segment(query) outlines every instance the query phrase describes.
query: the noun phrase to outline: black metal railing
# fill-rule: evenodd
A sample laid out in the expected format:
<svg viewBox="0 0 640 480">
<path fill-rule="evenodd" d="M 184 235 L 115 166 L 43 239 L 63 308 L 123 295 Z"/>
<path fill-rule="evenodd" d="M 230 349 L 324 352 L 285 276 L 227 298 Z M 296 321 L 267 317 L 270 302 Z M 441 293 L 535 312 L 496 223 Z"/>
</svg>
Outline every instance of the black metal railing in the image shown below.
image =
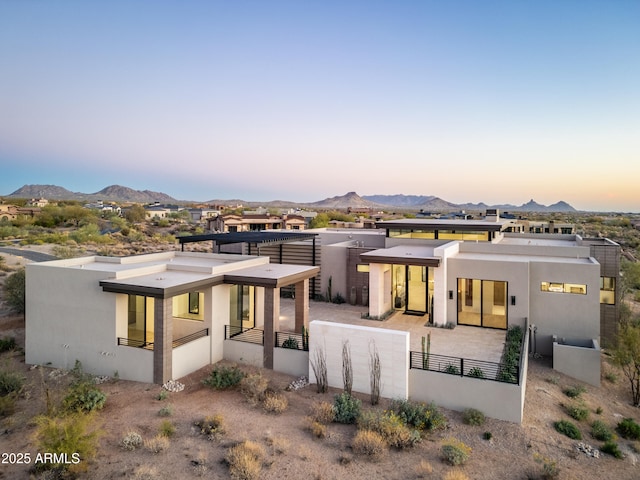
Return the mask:
<svg viewBox="0 0 640 480">
<path fill-rule="evenodd" d="M 466 377 L 489 380 L 498 381 L 505 383 L 519 383 L 519 366 L 509 367 L 504 364 L 500 363 L 456 357 L 434 354 L 430 354 L 414 351 L 410 351 L 410 368 L 415 369 L 419 369 Z"/>
<path fill-rule="evenodd" d="M 201 330 L 175 340 L 173 340 L 172 345 L 173 348 L 186 344 L 199 338 L 205 337 L 209 335 L 209 328 L 204 328 L 206 329 Z"/>
<path fill-rule="evenodd" d="M 252 328 L 247 328 L 229 325 L 225 325 L 225 339 L 240 341 L 262 345 L 264 345 L 264 332 L 262 329 Z"/>
<path fill-rule="evenodd" d="M 117 337 L 117 344 L 123 346 L 129 346 L 139 348 L 143 348 L 149 350 L 154 350 L 154 342 L 149 342 L 138 340 L 121 337 Z"/>
<path fill-rule="evenodd" d="M 296 350 L 309 351 L 309 341 L 308 334 L 303 335 L 303 334 L 292 332 L 276 332 L 276 341 L 275 346 L 281 348 L 298 349 Z"/>
</svg>

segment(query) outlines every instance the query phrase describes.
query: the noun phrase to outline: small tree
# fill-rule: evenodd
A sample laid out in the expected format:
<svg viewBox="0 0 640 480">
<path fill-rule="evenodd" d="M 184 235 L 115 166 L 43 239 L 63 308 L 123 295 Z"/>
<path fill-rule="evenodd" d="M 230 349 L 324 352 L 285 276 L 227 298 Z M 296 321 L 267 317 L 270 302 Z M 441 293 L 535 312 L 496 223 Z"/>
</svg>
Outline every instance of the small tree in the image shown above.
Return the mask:
<svg viewBox="0 0 640 480">
<path fill-rule="evenodd" d="M 612 353 L 614 361 L 623 371 L 630 384 L 632 396 L 632 402 L 634 406 L 640 406 L 640 327 L 631 325 L 628 325 L 621 328 L 617 340 L 617 344 Z"/>
<path fill-rule="evenodd" d="M 24 268 L 17 271 L 8 277 L 5 283 L 4 287 L 6 295 L 6 301 L 12 309 L 19 313 L 25 313 L 25 281 L 26 277 Z"/>
</svg>

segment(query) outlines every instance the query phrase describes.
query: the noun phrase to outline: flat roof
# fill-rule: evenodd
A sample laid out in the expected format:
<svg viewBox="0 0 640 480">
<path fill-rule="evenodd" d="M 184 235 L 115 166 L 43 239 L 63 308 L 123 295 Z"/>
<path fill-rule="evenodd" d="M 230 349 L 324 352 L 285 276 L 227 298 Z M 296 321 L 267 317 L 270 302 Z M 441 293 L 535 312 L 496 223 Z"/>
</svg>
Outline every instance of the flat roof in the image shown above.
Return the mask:
<svg viewBox="0 0 640 480">
<path fill-rule="evenodd" d="M 376 222 L 376 227 L 388 229 L 390 228 L 407 229 L 426 229 L 431 230 L 444 229 L 466 231 L 500 231 L 504 228 L 515 223 L 512 219 L 484 220 L 460 220 L 438 219 L 399 219 L 395 220 Z"/>
<path fill-rule="evenodd" d="M 360 256 L 361 260 L 368 263 L 380 263 L 410 265 L 417 265 L 439 267 L 441 258 L 434 256 L 434 247 L 422 245 L 399 245 L 393 247 L 374 250 L 369 252 L 361 253 Z"/>
<path fill-rule="evenodd" d="M 265 244 L 273 244 L 293 242 L 310 239 L 314 239 L 317 235 L 316 233 L 311 233 L 295 232 L 275 230 L 271 231 L 228 232 L 224 233 L 206 234 L 178 237 L 179 244 L 207 241 L 214 241 L 218 244 L 251 243 L 260 245 Z"/>
<path fill-rule="evenodd" d="M 499 244 L 504 245 L 531 246 L 549 246 L 572 247 L 578 246 L 574 236 L 574 238 L 558 238 L 554 239 L 541 237 L 542 238 L 537 238 L 534 236 L 519 237 L 509 236 L 504 236 L 499 242 Z"/>
</svg>

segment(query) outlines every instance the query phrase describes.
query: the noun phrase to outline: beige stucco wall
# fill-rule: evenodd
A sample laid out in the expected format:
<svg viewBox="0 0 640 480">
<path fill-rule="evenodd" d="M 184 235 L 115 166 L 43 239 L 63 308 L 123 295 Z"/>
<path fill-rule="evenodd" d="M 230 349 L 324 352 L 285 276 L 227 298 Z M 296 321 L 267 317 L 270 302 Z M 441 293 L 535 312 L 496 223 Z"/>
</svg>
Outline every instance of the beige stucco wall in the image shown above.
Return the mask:
<svg viewBox="0 0 640 480">
<path fill-rule="evenodd" d="M 261 345 L 252 343 L 233 340 L 224 340 L 224 359 L 230 361 L 249 365 L 260 368 L 264 367 L 264 347 Z"/>
<path fill-rule="evenodd" d="M 600 386 L 601 368 L 601 352 L 598 342 L 594 340 L 586 341 L 591 344 L 591 348 L 563 344 L 555 342 L 553 344 L 553 368 L 558 371 L 572 377 L 595 386 Z"/>
<path fill-rule="evenodd" d="M 273 370 L 298 377 L 305 375 L 308 379 L 309 373 L 309 352 L 305 351 L 286 348 L 274 348 L 274 363 Z"/>
<path fill-rule="evenodd" d="M 317 351 L 322 351 L 326 354 L 327 374 L 328 383 L 330 387 L 343 388 L 342 367 L 342 354 L 343 342 L 349 341 L 353 375 L 353 391 L 370 394 L 370 370 L 369 361 L 374 347 L 376 348 L 380 359 L 381 369 L 381 397 L 407 399 L 408 393 L 409 351 L 409 332 L 343 324 L 315 320 L 310 322 L 309 347 L 309 377 L 310 383 L 317 383 L 311 364 L 316 359 Z"/>
<path fill-rule="evenodd" d="M 347 290 L 347 263 L 348 252 L 347 247 L 354 242 L 345 242 L 335 245 L 321 246 L 321 257 L 322 261 L 321 268 L 321 288 L 320 293 L 325 297 L 328 291 L 329 281 L 331 278 L 331 294 L 334 296 L 339 293 L 346 301 L 348 299 Z"/>
<path fill-rule="evenodd" d="M 210 337 L 206 336 L 193 341 L 181 346 L 177 347 L 172 350 L 172 375 L 175 380 L 189 374 L 211 363 L 210 358 L 211 354 L 210 347 Z"/>
</svg>

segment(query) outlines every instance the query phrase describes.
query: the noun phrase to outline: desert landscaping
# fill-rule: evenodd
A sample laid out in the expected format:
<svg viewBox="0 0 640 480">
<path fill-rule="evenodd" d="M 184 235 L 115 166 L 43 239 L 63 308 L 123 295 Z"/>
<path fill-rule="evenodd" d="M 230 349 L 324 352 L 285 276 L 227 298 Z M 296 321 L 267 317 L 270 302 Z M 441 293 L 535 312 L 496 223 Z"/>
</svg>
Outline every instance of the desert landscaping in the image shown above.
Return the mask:
<svg viewBox="0 0 640 480">
<path fill-rule="evenodd" d="M 331 389 L 326 393 L 317 393 L 316 385 L 307 385 L 293 377 L 268 370 L 239 365 L 222 364 L 226 369 L 241 372 L 246 378 L 239 386 L 219 390 L 203 384 L 220 365 L 206 367 L 178 381 L 178 391 L 168 391 L 159 385 L 130 382 L 115 377 L 91 379 L 106 397 L 105 405 L 87 417 L 86 434 L 94 433 L 95 451 L 78 461 L 69 454 L 68 468 L 39 471 L 33 467 L 39 454 L 43 457 L 41 429 L 36 418 L 61 407 L 77 373 L 24 364 L 24 315 L 15 315 L 3 301 L 0 313 L 0 339 L 14 338 L 16 345 L 0 355 L 0 368 L 24 378 L 13 408 L 2 411 L 0 443 L 2 455 L 0 478 L 81 478 L 102 479 L 125 478 L 143 479 L 168 478 L 308 478 L 323 479 L 368 478 L 528 479 L 543 478 L 580 479 L 604 478 L 631 479 L 639 477 L 639 442 L 623 438 L 614 431 L 623 418 L 639 419 L 637 408 L 632 406 L 627 379 L 603 357 L 601 388 L 588 386 L 552 370 L 550 358 L 530 358 L 524 418 L 522 425 L 481 417 L 481 412 L 456 412 L 438 408 L 446 421 L 408 441 L 376 445 L 359 443 L 362 426 L 331 421 L 325 414 L 342 390 Z M 361 403 L 362 418 L 387 418 L 398 402 L 384 398 L 373 408 L 368 395 L 353 394 Z M 604 442 L 595 438 L 594 422 L 614 434 L 622 458 L 598 451 Z M 443 451 L 443 444 L 457 443 L 468 457 L 455 467 Z M 562 420 L 574 422 L 582 438 L 576 441 L 554 430 L 554 423 Z M 3 280 L 28 260 L 19 256 L 2 253 L 6 271 Z M 252 457 L 252 468 L 237 469 L 239 454 Z M 574 413 L 579 405 L 581 421 L 572 419 L 569 413 Z M 311 314 L 321 304 L 310 302 Z"/>
</svg>

